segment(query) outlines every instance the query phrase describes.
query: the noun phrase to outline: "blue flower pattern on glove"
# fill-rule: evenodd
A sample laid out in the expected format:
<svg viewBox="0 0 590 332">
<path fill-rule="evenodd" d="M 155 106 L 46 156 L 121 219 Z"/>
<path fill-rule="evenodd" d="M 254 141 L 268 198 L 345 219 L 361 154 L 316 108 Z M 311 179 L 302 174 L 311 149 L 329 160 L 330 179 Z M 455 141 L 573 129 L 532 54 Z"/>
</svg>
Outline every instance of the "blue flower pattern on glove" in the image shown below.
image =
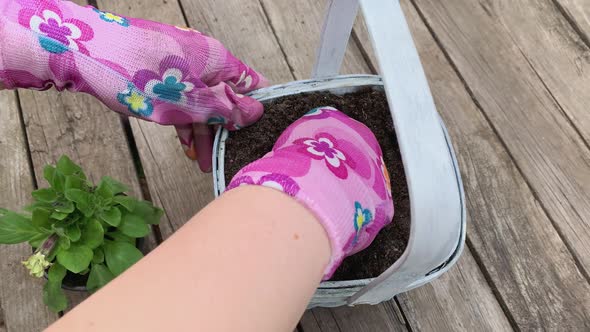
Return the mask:
<svg viewBox="0 0 590 332">
<path fill-rule="evenodd" d="M 373 216 L 370 210 L 363 208 L 359 202 L 355 202 L 354 226 L 356 233 L 355 238 L 352 245 L 356 244 L 359 235 L 362 229 L 369 224 L 373 220 Z"/>
</svg>

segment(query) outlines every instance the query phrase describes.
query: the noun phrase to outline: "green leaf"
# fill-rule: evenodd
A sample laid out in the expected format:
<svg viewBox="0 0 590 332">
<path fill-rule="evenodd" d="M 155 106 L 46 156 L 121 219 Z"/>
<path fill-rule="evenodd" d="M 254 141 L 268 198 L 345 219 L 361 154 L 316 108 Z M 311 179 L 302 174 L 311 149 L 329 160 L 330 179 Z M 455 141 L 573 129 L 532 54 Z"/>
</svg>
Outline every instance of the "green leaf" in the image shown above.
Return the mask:
<svg viewBox="0 0 590 332">
<path fill-rule="evenodd" d="M 129 236 L 123 234 L 118 231 L 114 232 L 110 232 L 106 234 L 109 237 L 115 241 L 124 242 L 131 243 L 129 244 L 135 245 L 136 241 L 136 239 Z"/>
<path fill-rule="evenodd" d="M 45 235 L 37 237 L 28 241 L 29 245 L 33 248 L 35 249 L 40 247 L 43 242 L 52 234 L 45 234 Z M 51 261 L 51 259 L 47 259 L 50 261 Z"/>
<path fill-rule="evenodd" d="M 84 245 L 71 244 L 68 250 L 60 250 L 57 254 L 57 261 L 67 269 L 72 272 L 79 273 L 86 269 L 89 265 L 93 257 L 93 253 L 92 249 Z"/>
<path fill-rule="evenodd" d="M 94 219 L 90 219 L 82 229 L 82 234 L 80 239 L 80 243 L 92 249 L 99 247 L 103 243 L 104 239 L 104 230 L 101 224 L 98 220 Z"/>
<path fill-rule="evenodd" d="M 65 177 L 65 189 L 78 189 L 82 190 L 85 189 L 85 179 L 83 179 L 77 176 L 73 175 L 70 175 Z"/>
<path fill-rule="evenodd" d="M 37 200 L 43 202 L 51 203 L 56 201 L 58 197 L 57 193 L 54 189 L 50 188 L 42 188 L 44 189 L 39 189 L 32 192 L 32 196 Z"/>
<path fill-rule="evenodd" d="M 65 190 L 65 176 L 61 173 L 57 171 L 56 171 L 54 175 L 54 178 L 52 187 L 56 192 L 63 193 Z"/>
<path fill-rule="evenodd" d="M 53 203 L 37 202 L 32 203 L 32 204 L 25 206 L 23 210 L 28 212 L 32 212 L 33 211 L 37 208 L 43 208 L 48 210 L 52 210 L 53 208 Z"/>
<path fill-rule="evenodd" d="M 81 237 L 81 231 L 78 225 L 79 224 L 72 224 L 65 229 L 65 236 L 69 238 L 72 242 L 74 242 L 78 241 Z"/>
<path fill-rule="evenodd" d="M 67 272 L 67 271 L 64 266 L 63 266 L 58 263 L 54 263 L 49 269 L 47 275 L 48 280 L 53 282 L 57 282 L 61 283 L 65 276 Z"/>
<path fill-rule="evenodd" d="M 94 211 L 94 206 L 92 206 L 91 196 L 92 195 L 88 193 L 79 189 L 70 189 L 65 192 L 66 198 L 76 203 L 76 207 L 87 217 L 91 217 Z"/>
<path fill-rule="evenodd" d="M 98 220 L 94 219 L 90 219 L 82 229 L 82 235 L 80 238 L 80 243 L 92 249 L 99 247 L 103 243 L 104 239 L 104 229 Z"/>
<path fill-rule="evenodd" d="M 163 215 L 163 210 L 159 208 L 154 207 L 150 202 L 146 201 L 138 201 L 135 208 L 132 213 L 142 218 L 146 223 L 151 224 L 158 224 L 162 215 Z"/>
<path fill-rule="evenodd" d="M 59 220 L 59 221 L 63 220 L 68 217 L 69 213 L 53 212 L 50 217 L 53 219 Z"/>
<path fill-rule="evenodd" d="M 64 155 L 62 155 L 58 161 L 56 167 L 57 165 L 57 170 L 66 176 L 71 175 L 75 175 L 73 174 L 83 177 L 84 179 L 86 178 L 83 172 L 81 167 L 73 162 L 70 158 Z"/>
<path fill-rule="evenodd" d="M 56 168 L 50 165 L 46 165 L 43 170 L 43 175 L 46 181 L 52 186 L 54 185 L 54 179 L 56 171 Z"/>
<path fill-rule="evenodd" d="M 93 264 L 88 279 L 86 286 L 88 290 L 92 292 L 97 290 L 101 288 L 111 281 L 115 277 L 111 271 L 103 264 Z"/>
<path fill-rule="evenodd" d="M 51 224 L 49 219 L 51 212 L 48 210 L 40 208 L 38 208 L 33 211 L 31 220 L 33 226 L 39 229 L 44 228 L 49 229 L 51 228 Z"/>
<path fill-rule="evenodd" d="M 95 192 L 97 195 L 105 199 L 111 199 L 114 197 L 114 193 L 109 182 L 108 183 L 107 177 L 103 177 L 100 182 Z"/>
<path fill-rule="evenodd" d="M 92 261 L 93 264 L 99 264 L 104 262 L 104 252 L 102 247 L 99 247 L 94 249 L 94 255 Z"/>
<path fill-rule="evenodd" d="M 53 204 L 55 211 L 62 213 L 72 213 L 75 209 L 74 204 L 70 201 L 66 200 L 62 198 L 62 199 L 57 202 Z"/>
<path fill-rule="evenodd" d="M 69 189 L 65 191 L 65 197 L 69 200 L 76 203 L 83 203 L 88 204 L 90 199 L 89 200 L 90 194 L 82 190 L 78 189 Z"/>
<path fill-rule="evenodd" d="M 118 208 L 114 207 L 113 207 L 108 210 L 104 211 L 103 212 L 99 214 L 99 218 L 108 224 L 115 227 L 119 226 L 121 222 L 121 212 Z"/>
<path fill-rule="evenodd" d="M 129 190 L 127 186 L 110 177 L 106 176 L 105 176 L 103 177 L 102 177 L 100 182 L 99 187 L 103 186 L 107 186 L 114 196 L 115 195 L 125 192 Z"/>
<path fill-rule="evenodd" d="M 47 235 L 47 233 L 39 229 L 33 225 L 30 218 L 7 210 L 0 210 L 0 243 L 5 244 L 13 244 L 35 240 L 36 240 Z"/>
<path fill-rule="evenodd" d="M 119 195 L 120 196 L 116 196 L 113 198 L 113 202 L 122 206 L 130 212 L 134 210 L 138 201 L 134 198 L 129 196 Z"/>
<path fill-rule="evenodd" d="M 71 245 L 71 241 L 69 238 L 65 237 L 65 234 L 61 236 L 60 237 L 58 241 L 59 250 L 67 250 L 69 249 Z"/>
<path fill-rule="evenodd" d="M 109 241 L 105 243 L 104 247 L 105 255 L 105 260 L 108 267 L 111 272 L 116 276 L 120 275 L 124 271 L 142 258 L 143 254 L 134 246 L 126 242 L 115 242 Z"/>
<path fill-rule="evenodd" d="M 141 217 L 135 215 L 130 213 L 126 213 L 122 218 L 121 223 L 118 228 L 119 231 L 126 235 L 136 238 L 140 238 L 145 236 L 150 233 L 150 228 Z"/>
<path fill-rule="evenodd" d="M 68 301 L 61 287 L 61 282 L 48 281 L 44 286 L 43 291 L 43 301 L 52 311 L 57 313 L 66 309 L 68 304 Z"/>
</svg>

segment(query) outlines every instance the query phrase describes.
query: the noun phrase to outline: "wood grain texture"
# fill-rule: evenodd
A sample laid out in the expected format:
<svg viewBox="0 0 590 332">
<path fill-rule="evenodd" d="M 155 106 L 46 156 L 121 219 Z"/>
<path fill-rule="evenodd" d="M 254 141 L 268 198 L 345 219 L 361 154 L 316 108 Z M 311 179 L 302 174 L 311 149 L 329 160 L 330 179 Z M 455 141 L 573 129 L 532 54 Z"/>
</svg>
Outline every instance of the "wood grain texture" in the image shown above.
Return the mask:
<svg viewBox="0 0 590 332">
<path fill-rule="evenodd" d="M 413 331 L 511 331 L 512 328 L 498 301 L 494 296 L 491 289 L 474 259 L 470 250 L 466 248 L 459 262 L 449 271 L 433 282 L 398 296 L 398 300 L 409 324 Z"/>
<path fill-rule="evenodd" d="M 320 33 L 327 2 L 311 0 L 295 1 L 283 1 L 261 0 L 280 44 L 285 53 L 293 73 L 297 79 L 305 79 L 310 77 L 316 56 L 316 50 L 319 45 Z M 341 73 L 371 73 L 371 70 L 364 59 L 356 43 L 349 43 L 342 66 Z"/>
<path fill-rule="evenodd" d="M 342 307 L 337 309 L 323 308 L 317 308 L 306 312 L 300 323 L 301 328 L 306 332 L 363 332 L 386 331 L 408 331 L 403 317 L 394 302 L 387 302 L 376 305 L 361 305 L 353 307 Z"/>
<path fill-rule="evenodd" d="M 471 3 L 458 4 L 418 1 L 419 6 L 488 118 L 502 139 L 540 201 L 587 272 L 588 234 L 588 221 L 590 186 L 589 150 L 570 123 L 546 86 L 519 47 L 503 26 L 493 19 L 490 8 L 475 6 Z"/>
<path fill-rule="evenodd" d="M 578 32 L 586 44 L 590 46 L 590 2 L 586 0 L 553 0 L 554 2 L 571 23 L 573 28 Z"/>
<path fill-rule="evenodd" d="M 480 6 L 471 1 L 439 2 L 418 0 L 417 3 L 479 104 L 508 149 L 533 190 L 583 267 L 587 276 L 590 262 L 590 174 L 590 150 L 555 99 L 557 89 L 579 89 L 566 83 L 562 87 L 552 83 L 554 89 L 550 90 L 549 84 L 543 81 L 539 70 L 535 70 L 527 54 L 532 52 L 521 47 L 511 31 L 518 30 L 523 21 L 533 19 L 528 17 L 513 21 L 510 27 L 502 23 L 491 6 Z M 583 105 L 589 101 L 587 88 L 586 92 L 567 101 L 567 105 Z M 567 65 L 560 59 L 542 61 L 555 63 L 544 68 L 545 76 L 549 76 L 548 72 Z M 561 74 L 553 73 L 552 81 L 564 80 L 568 71 Z M 572 80 L 579 82 L 589 80 L 571 76 Z M 556 56 L 555 51 L 541 51 Z M 550 22 L 551 17 L 537 19 Z M 536 35 L 535 31 L 528 33 L 533 39 Z M 528 29 L 539 29 L 536 25 Z M 572 60 L 571 67 L 576 67 Z M 552 29 L 559 31 L 560 27 Z"/>
<path fill-rule="evenodd" d="M 283 83 L 293 80 L 293 75 L 290 71 L 286 60 L 268 21 L 262 6 L 258 0 L 226 1 L 188 0 L 182 3 L 189 25 L 193 28 L 203 32 L 219 40 L 235 55 L 247 64 L 252 66 L 261 73 L 274 84 Z"/>
<path fill-rule="evenodd" d="M 442 114 L 453 139 L 462 171 L 467 198 L 471 226 L 468 235 L 468 242 L 500 298 L 513 323 L 520 329 L 585 329 L 588 323 L 588 284 L 570 253 L 537 200 L 517 167 L 480 110 L 470 102 L 468 93 L 417 15 L 407 15 L 439 110 Z M 538 94 L 544 90 L 543 85 L 537 82 L 534 89 L 517 81 L 527 78 L 533 82 L 536 76 L 523 74 L 525 66 L 510 74 L 512 82 L 504 82 L 503 86 L 493 85 L 494 79 L 471 77 L 475 86 L 485 91 L 487 97 L 496 101 L 507 100 L 523 97 L 517 93 Z M 442 3 L 419 5 L 438 19 L 442 16 L 446 25 L 433 27 L 435 33 L 449 34 L 449 42 L 460 40 L 473 30 L 489 24 L 480 21 L 453 31 L 447 21 L 470 20 L 474 15 L 473 10 L 441 10 Z M 473 64 L 465 59 L 466 48 L 487 47 L 490 41 L 481 41 L 489 35 L 479 31 L 479 40 L 469 40 L 473 45 L 464 45 L 463 49 L 454 51 L 465 67 L 485 64 L 479 62 L 485 56 L 500 58 L 504 61 L 494 60 L 498 67 L 514 67 L 520 57 L 502 58 L 504 53 L 509 51 L 496 49 L 469 59 Z M 529 121 L 556 130 L 561 124 L 570 129 L 565 121 L 554 123 L 552 128 L 544 122 L 542 114 L 529 114 Z M 499 75 L 496 80 L 506 80 L 507 71 L 495 67 L 496 71 L 486 68 L 485 75 Z M 524 106 L 507 102 L 501 107 L 524 111 Z M 516 161 L 530 155 L 524 151 L 512 151 Z M 485 112 L 487 106 L 500 113 L 498 104 L 480 102 Z M 514 124 L 504 122 L 498 130 L 515 128 Z M 529 137 L 526 147 L 534 148 L 533 139 Z M 534 131 L 536 127 L 530 126 L 520 131 Z M 496 87 L 490 91 L 483 89 L 484 85 Z M 546 99 L 545 109 L 553 103 Z M 531 96 L 527 101 L 540 102 Z M 405 2 L 406 9 L 412 8 Z"/>
<path fill-rule="evenodd" d="M 587 146 L 590 142 L 590 114 L 588 107 L 590 100 L 590 45 L 586 45 L 556 8 L 551 0 L 540 1 L 532 0 L 514 2 L 508 0 L 491 2 L 487 6 L 487 13 L 493 20 L 497 20 L 502 33 L 514 42 L 554 99 L 558 109 L 566 115 L 572 125 L 585 141 Z M 563 185 L 561 195 L 555 193 L 556 186 L 549 187 L 531 175 L 529 182 L 539 191 L 541 200 L 568 244 L 582 263 L 586 275 L 590 275 L 590 169 L 588 162 L 589 150 L 581 148 L 586 164 L 581 166 L 583 170 L 574 178 Z"/>
<path fill-rule="evenodd" d="M 0 331 L 9 332 L 19 332 L 40 331 L 57 319 L 57 315 L 49 311 L 43 302 L 42 291 L 44 280 L 31 277 L 20 263 L 31 255 L 31 248 L 26 243 L 17 245 L 0 245 Z M 18 104 L 15 92 L 11 91 L 0 91 L 0 150 L 0 207 L 18 211 L 32 200 L 30 194 L 35 187 L 28 156 L 25 135 L 19 114 Z"/>
</svg>

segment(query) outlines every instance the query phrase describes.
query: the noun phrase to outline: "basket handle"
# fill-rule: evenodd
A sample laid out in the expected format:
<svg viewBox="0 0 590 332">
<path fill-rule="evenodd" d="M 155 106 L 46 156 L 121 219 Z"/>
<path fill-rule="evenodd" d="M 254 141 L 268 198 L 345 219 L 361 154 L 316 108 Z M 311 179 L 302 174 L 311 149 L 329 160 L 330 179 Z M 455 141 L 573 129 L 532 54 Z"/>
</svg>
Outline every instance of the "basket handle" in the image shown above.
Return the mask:
<svg viewBox="0 0 590 332">
<path fill-rule="evenodd" d="M 462 216 L 460 186 L 446 136 L 435 106 L 421 62 L 404 15 L 398 0 L 359 0 L 365 19 L 382 77 L 408 182 L 412 221 L 409 244 L 403 256 L 391 267 L 350 299 L 349 304 L 366 303 L 376 303 L 390 299 L 399 292 L 418 285 L 415 279 L 422 277 L 445 261 L 455 252 L 461 236 Z M 326 18 L 313 76 L 337 75 L 342 61 L 358 5 L 356 0 L 331 0 Z"/>
<path fill-rule="evenodd" d="M 320 44 L 317 52 L 316 59 L 312 73 L 312 78 L 320 78 L 338 75 L 340 70 L 354 22 L 358 10 L 359 0 L 329 0 L 320 37 Z"/>
</svg>

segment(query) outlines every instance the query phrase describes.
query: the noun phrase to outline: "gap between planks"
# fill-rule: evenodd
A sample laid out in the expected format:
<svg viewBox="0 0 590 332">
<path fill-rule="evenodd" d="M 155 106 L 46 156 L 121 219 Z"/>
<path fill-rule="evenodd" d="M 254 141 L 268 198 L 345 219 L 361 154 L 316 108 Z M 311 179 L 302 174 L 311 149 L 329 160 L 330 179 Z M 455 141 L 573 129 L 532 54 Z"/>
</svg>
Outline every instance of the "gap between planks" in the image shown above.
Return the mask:
<svg viewBox="0 0 590 332">
<path fill-rule="evenodd" d="M 560 11 L 567 20 L 584 41 L 587 46 L 590 47 L 590 3 L 586 0 L 553 0 L 554 4 L 558 7 Z"/>
</svg>

